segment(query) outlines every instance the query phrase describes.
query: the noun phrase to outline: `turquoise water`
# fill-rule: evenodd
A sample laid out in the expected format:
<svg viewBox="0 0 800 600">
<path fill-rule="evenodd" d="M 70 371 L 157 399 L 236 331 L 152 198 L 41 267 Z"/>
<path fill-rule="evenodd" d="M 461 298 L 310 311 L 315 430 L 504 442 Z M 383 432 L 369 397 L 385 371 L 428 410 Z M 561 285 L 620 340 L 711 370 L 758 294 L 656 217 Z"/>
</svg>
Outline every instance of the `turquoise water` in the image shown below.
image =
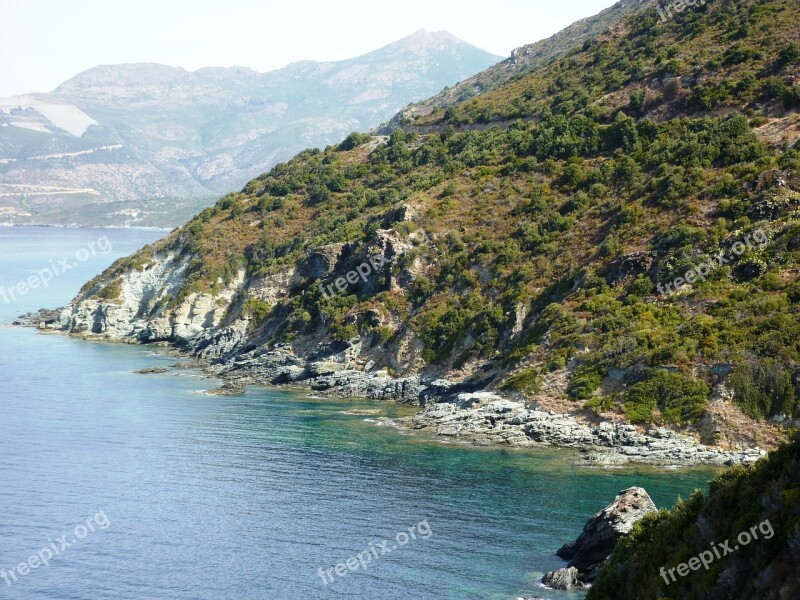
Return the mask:
<svg viewBox="0 0 800 600">
<path fill-rule="evenodd" d="M 319 400 L 303 394 L 252 388 L 241 398 L 214 397 L 199 393 L 218 384 L 194 371 L 176 369 L 161 375 L 134 375 L 130 370 L 176 363 L 148 348 L 87 342 L 15 328 L 0 328 L 0 568 L 7 572 L 65 534 L 76 542 L 9 586 L 0 577 L 0 599 L 292 599 L 323 598 L 508 599 L 523 595 L 562 598 L 577 597 L 538 588 L 536 581 L 543 572 L 563 565 L 552 552 L 578 534 L 588 516 L 607 504 L 621 488 L 642 484 L 662 507 L 697 487 L 705 487 L 712 470 L 658 471 L 642 468 L 608 471 L 572 466 L 573 454 L 561 451 L 476 449 L 407 436 L 375 422 L 376 416 L 406 414 L 409 408 L 380 402 Z M 24 276 L 98 238 L 105 231 L 0 229 L 0 285 L 11 287 Z M 83 283 L 117 256 L 153 239 L 153 232 L 107 232 L 115 251 L 78 265 L 44 290 L 34 290 L 12 306 L 0 302 L 0 321 L 7 322 L 22 311 L 65 303 Z M 361 566 L 330 583 L 325 571 L 361 553 L 372 555 L 365 571 Z M 76 526 L 99 514 L 83 539 L 76 539 Z M 416 540 L 396 537 L 418 524 Z M 383 556 L 377 549 L 383 539 L 396 548 Z"/>
</svg>

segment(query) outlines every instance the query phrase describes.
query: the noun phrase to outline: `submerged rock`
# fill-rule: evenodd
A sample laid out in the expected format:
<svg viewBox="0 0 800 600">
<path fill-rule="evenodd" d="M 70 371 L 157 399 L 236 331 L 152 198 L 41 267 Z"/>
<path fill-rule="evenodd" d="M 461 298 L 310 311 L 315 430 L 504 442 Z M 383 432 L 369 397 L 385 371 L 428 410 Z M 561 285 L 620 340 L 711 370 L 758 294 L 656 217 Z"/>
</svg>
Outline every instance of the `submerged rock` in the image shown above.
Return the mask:
<svg viewBox="0 0 800 600">
<path fill-rule="evenodd" d="M 244 395 L 246 391 L 246 387 L 244 383 L 236 381 L 225 380 L 221 388 L 207 391 L 206 394 L 221 396 L 235 396 Z"/>
</svg>

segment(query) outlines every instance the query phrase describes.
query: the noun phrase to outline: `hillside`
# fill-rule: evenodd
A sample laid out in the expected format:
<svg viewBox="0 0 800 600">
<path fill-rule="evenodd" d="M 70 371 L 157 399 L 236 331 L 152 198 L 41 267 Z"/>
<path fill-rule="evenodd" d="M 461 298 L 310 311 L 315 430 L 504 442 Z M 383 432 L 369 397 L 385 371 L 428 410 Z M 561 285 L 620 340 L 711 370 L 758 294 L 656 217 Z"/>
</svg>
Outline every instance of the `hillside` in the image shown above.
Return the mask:
<svg viewBox="0 0 800 600">
<path fill-rule="evenodd" d="M 489 390 L 592 422 L 628 422 L 665 436 L 658 426 L 679 427 L 708 443 L 730 448 L 772 447 L 785 436 L 784 426 L 800 415 L 798 402 L 800 225 L 796 211 L 800 203 L 799 34 L 795 3 L 790 0 L 709 2 L 663 24 L 654 9 L 627 16 L 609 30 L 528 73 L 507 80 L 473 98 L 418 117 L 389 136 L 352 134 L 339 146 L 303 152 L 226 197 L 157 244 L 117 263 L 87 286 L 51 325 L 74 333 L 140 342 L 168 341 L 214 363 L 218 372 L 280 383 L 311 380 L 318 390 L 354 381 L 358 372 L 380 372 L 403 380 L 382 380 L 372 395 L 423 401 L 441 378 L 470 391 Z"/>
<path fill-rule="evenodd" d="M 309 146 L 321 146 L 340 141 L 349 131 L 370 129 L 388 118 L 408 102 L 424 98 L 497 62 L 499 58 L 461 41 L 445 32 L 421 32 L 355 59 L 327 63 L 303 61 L 273 72 L 259 73 L 246 68 L 206 68 L 193 72 L 157 64 L 130 64 L 99 66 L 77 75 L 50 93 L 0 100 L 0 221 L 18 223 L 178 226 L 223 194 L 240 187 L 253 177 Z"/>
<path fill-rule="evenodd" d="M 679 501 L 672 511 L 664 510 L 647 516 L 635 526 L 631 536 L 622 540 L 600 572 L 598 579 L 587 595 L 587 600 L 639 600 L 645 598 L 727 598 L 769 600 L 796 598 L 800 593 L 798 546 L 800 542 L 800 440 L 796 440 L 749 469 L 739 467 L 723 474 L 712 482 L 707 497 L 698 491 L 686 501 Z M 685 575 L 678 571 L 679 565 L 687 563 L 696 568 L 683 568 Z"/>
</svg>

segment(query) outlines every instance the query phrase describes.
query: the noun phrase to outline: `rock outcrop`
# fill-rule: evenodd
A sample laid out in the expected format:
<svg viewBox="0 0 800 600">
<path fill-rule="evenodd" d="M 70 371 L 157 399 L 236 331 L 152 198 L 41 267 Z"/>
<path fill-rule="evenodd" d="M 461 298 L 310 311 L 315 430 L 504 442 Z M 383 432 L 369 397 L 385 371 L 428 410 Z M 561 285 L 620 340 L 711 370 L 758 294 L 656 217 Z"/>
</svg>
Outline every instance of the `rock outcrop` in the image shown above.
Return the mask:
<svg viewBox="0 0 800 600">
<path fill-rule="evenodd" d="M 427 405 L 419 414 L 395 420 L 397 425 L 405 429 L 449 437 L 478 445 L 500 444 L 521 447 L 530 447 L 540 445 L 573 448 L 582 451 L 584 461 L 603 466 L 633 462 L 660 465 L 694 465 L 699 464 L 718 465 L 749 464 L 759 459 L 763 452 L 755 449 L 742 452 L 734 452 L 700 444 L 693 439 L 664 428 L 655 427 L 643 432 L 627 423 L 605 422 L 594 425 L 568 414 L 559 414 L 528 408 L 521 403 L 505 399 L 493 393 L 460 393 L 447 401 Z"/>
<path fill-rule="evenodd" d="M 543 581 L 548 586 L 547 580 L 558 585 L 575 585 L 570 582 L 573 575 L 575 581 L 590 583 L 594 580 L 600 567 L 611 554 L 619 539 L 630 533 L 636 523 L 646 515 L 653 512 L 657 512 L 657 508 L 646 491 L 640 487 L 632 487 L 619 492 L 612 503 L 589 519 L 579 537 L 574 541 L 566 544 L 559 549 L 556 554 L 569 562 L 567 568 L 546 575 Z M 570 589 L 561 587 L 556 589 Z"/>
<path fill-rule="evenodd" d="M 567 591 L 575 587 L 583 587 L 578 578 L 578 570 L 574 567 L 568 567 L 547 573 L 542 579 L 542 583 L 548 588 Z"/>
<path fill-rule="evenodd" d="M 710 483 L 708 494 L 697 494 L 637 526 L 623 544 L 618 544 L 589 590 L 586 600 L 605 600 L 667 598 L 682 599 L 689 598 L 755 600 L 786 600 L 800 597 L 800 525 L 800 436 L 787 443 L 751 468 L 725 472 Z"/>
</svg>

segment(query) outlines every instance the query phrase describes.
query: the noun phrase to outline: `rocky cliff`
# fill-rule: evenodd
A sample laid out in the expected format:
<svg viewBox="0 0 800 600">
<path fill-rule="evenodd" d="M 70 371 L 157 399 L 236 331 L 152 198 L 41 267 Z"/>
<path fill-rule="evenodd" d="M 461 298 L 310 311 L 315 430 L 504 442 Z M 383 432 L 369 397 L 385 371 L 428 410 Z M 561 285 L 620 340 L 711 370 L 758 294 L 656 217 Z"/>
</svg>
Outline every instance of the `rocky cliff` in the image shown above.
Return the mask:
<svg viewBox="0 0 800 600">
<path fill-rule="evenodd" d="M 798 577 L 800 537 L 800 441 L 796 439 L 750 468 L 737 468 L 724 473 L 711 482 L 708 494 L 697 492 L 687 500 L 679 500 L 673 509 L 647 515 L 635 525 L 631 534 L 622 538 L 587 595 L 587 600 L 638 600 L 642 598 L 735 598 L 745 600 L 780 600 L 797 597 L 800 592 L 800 581 Z"/>
<path fill-rule="evenodd" d="M 647 492 L 642 487 L 632 487 L 621 491 L 610 504 L 589 519 L 577 539 L 562 546 L 557 552 L 558 556 L 569 561 L 567 567 L 546 574 L 542 581 L 548 588 L 567 590 L 593 583 L 599 570 L 614 550 L 620 539 L 630 534 L 638 522 L 647 515 L 657 512 L 657 508 Z"/>
<path fill-rule="evenodd" d="M 226 196 L 161 241 L 116 264 L 88 284 L 49 326 L 76 334 L 140 343 L 167 342 L 208 361 L 210 368 L 229 379 L 311 387 L 316 390 L 425 403 L 444 398 L 451 406 L 431 407 L 405 426 L 480 443 L 555 443 L 631 461 L 745 463 L 786 436 L 800 415 L 798 240 L 798 152 L 797 32 L 788 0 L 752 1 L 726 6 L 709 4 L 685 19 L 660 24 L 656 13 L 631 14 L 606 32 L 519 77 L 503 80 L 477 97 L 421 118 L 425 133 L 351 134 L 338 146 L 303 152 Z M 485 391 L 500 395 L 485 406 L 463 404 L 461 395 Z"/>
</svg>

